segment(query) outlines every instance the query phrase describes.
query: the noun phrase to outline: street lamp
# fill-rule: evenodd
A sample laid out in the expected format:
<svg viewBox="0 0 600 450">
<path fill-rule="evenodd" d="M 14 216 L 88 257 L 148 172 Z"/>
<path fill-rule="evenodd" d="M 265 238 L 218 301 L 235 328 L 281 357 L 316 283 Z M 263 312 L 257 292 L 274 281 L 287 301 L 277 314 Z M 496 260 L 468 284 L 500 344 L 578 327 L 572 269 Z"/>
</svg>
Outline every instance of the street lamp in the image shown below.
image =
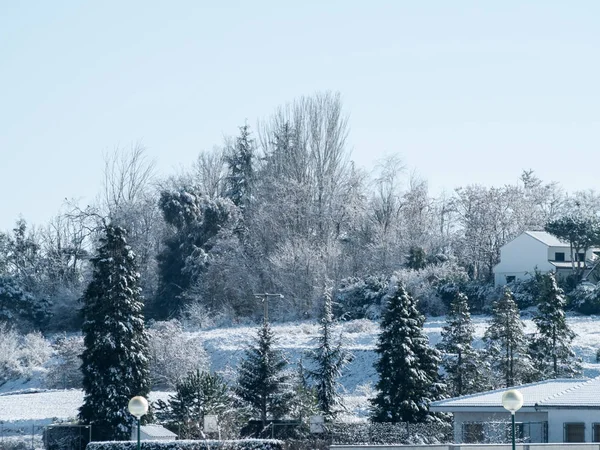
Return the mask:
<svg viewBox="0 0 600 450">
<path fill-rule="evenodd" d="M 148 412 L 148 402 L 144 397 L 140 396 L 136 396 L 131 399 L 128 404 L 128 410 L 133 416 L 137 418 L 137 450 L 140 450 L 140 418 Z"/>
<path fill-rule="evenodd" d="M 505 392 L 502 397 L 502 406 L 511 413 L 512 423 L 512 450 L 515 450 L 516 445 L 515 442 L 515 413 L 522 407 L 523 403 L 523 396 L 517 389 L 512 389 Z"/>
</svg>

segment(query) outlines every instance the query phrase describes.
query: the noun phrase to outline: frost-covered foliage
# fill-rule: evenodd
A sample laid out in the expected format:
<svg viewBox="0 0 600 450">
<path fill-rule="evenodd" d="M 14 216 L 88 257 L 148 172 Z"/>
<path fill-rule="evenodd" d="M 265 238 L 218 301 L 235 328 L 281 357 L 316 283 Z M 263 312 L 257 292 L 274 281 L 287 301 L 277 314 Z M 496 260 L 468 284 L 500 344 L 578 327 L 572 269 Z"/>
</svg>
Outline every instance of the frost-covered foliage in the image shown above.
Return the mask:
<svg viewBox="0 0 600 450">
<path fill-rule="evenodd" d="M 577 287 L 568 294 L 569 300 L 569 308 L 583 314 L 600 314 L 600 283 L 594 285 L 590 283 L 580 283 Z"/>
<path fill-rule="evenodd" d="M 22 325 L 29 324 L 37 327 L 45 325 L 49 317 L 50 302 L 46 298 L 34 296 L 30 293 L 25 291 L 15 278 L 6 276 L 0 276 L 0 322 L 10 322 L 11 324 Z"/>
<path fill-rule="evenodd" d="M 172 388 L 185 377 L 187 373 L 197 370 L 209 370 L 208 356 L 200 339 L 192 337 L 183 331 L 182 325 L 176 320 L 160 322 L 155 322 L 148 328 L 149 344 L 149 365 L 152 388 Z"/>
<path fill-rule="evenodd" d="M 581 361 L 576 358 L 572 346 L 572 342 L 576 335 L 574 331 L 567 325 L 564 309 L 566 305 L 566 300 L 563 290 L 558 287 L 554 274 L 550 273 L 541 277 L 543 287 L 537 302 L 538 310 L 533 319 L 537 329 L 530 346 L 537 378 L 541 379 L 554 378 L 569 378 L 579 376 L 581 372 Z"/>
<path fill-rule="evenodd" d="M 23 378 L 30 378 L 34 370 L 47 362 L 51 354 L 51 348 L 49 344 L 39 332 L 31 333 L 23 335 L 19 333 L 14 329 L 5 324 L 0 324 L 0 386 L 8 381 Z"/>
<path fill-rule="evenodd" d="M 46 387 L 53 389 L 70 389 L 74 388 L 78 389 L 82 387 L 83 376 L 81 370 L 81 363 L 82 365 L 81 355 L 84 351 L 83 338 L 80 336 L 67 337 L 63 336 L 57 339 L 53 345 L 54 353 L 53 357 L 47 365 L 48 369 L 45 380 Z"/>
<path fill-rule="evenodd" d="M 398 281 L 403 283 L 407 291 L 418 303 L 421 312 L 433 315 L 441 315 L 445 313 L 446 307 L 439 294 L 438 288 L 449 280 L 466 280 L 466 275 L 464 270 L 454 262 L 449 262 L 433 265 L 429 265 L 420 270 L 415 270 L 405 269 L 394 272 L 394 276 Z"/>
<path fill-rule="evenodd" d="M 93 425 L 94 439 L 124 439 L 128 437 L 135 420 L 126 408 L 131 397 L 139 395 L 147 397 L 150 390 L 150 379 L 148 367 L 148 336 L 144 327 L 143 304 L 135 262 L 135 255 L 126 242 L 126 231 L 119 226 L 105 225 L 105 234 L 100 240 L 100 245 L 92 262 L 94 269 L 93 277 L 85 292 L 83 299 L 84 322 L 82 327 L 85 348 L 82 357 L 84 402 L 80 409 L 79 417 L 82 422 Z"/>
<path fill-rule="evenodd" d="M 241 399 L 246 402 L 255 414 L 259 415 L 264 429 L 268 418 L 278 419 L 283 416 L 290 410 L 293 393 L 290 377 L 286 371 L 287 367 L 287 361 L 281 351 L 275 348 L 276 340 L 269 323 L 265 321 L 259 329 L 254 343 L 247 349 L 238 369 L 238 376 L 236 392 Z"/>
<path fill-rule="evenodd" d="M 370 422 L 366 423 L 332 423 L 324 425 L 329 434 L 334 445 L 373 445 L 396 444 L 430 445 L 453 442 L 451 423 L 436 421 L 436 422 L 414 423 L 407 422 L 387 423 Z"/>
<path fill-rule="evenodd" d="M 353 277 L 342 280 L 336 294 L 336 302 L 334 306 L 334 310 L 337 316 L 349 320 L 364 318 L 371 319 L 375 319 L 379 317 L 381 313 L 381 300 L 386 294 L 389 281 L 386 276 L 378 275 L 380 276 L 373 275 L 363 278 Z"/>
<path fill-rule="evenodd" d="M 490 324 L 484 335 L 484 341 L 486 349 L 486 357 L 493 371 L 497 386 L 506 387 L 514 386 L 530 380 L 533 372 L 532 362 L 528 350 L 528 344 L 524 329 L 524 325 L 520 318 L 519 310 L 509 289 L 505 287 L 505 292 L 501 299 L 494 303 L 492 316 Z"/>
<path fill-rule="evenodd" d="M 283 450 L 284 444 L 282 441 L 274 440 L 244 439 L 240 440 L 207 440 L 190 441 L 186 440 L 168 441 L 141 441 L 141 449 L 144 450 L 243 450 Z M 137 446 L 137 442 L 133 441 L 116 441 L 111 442 L 90 442 L 85 450 L 136 450 Z"/>
<path fill-rule="evenodd" d="M 341 334 L 335 342 L 332 329 L 334 324 L 332 308 L 331 288 L 326 288 L 324 296 L 324 307 L 319 336 L 317 340 L 317 347 L 308 353 L 309 358 L 313 363 L 313 368 L 308 371 L 309 377 L 314 381 L 319 409 L 327 420 L 333 420 L 342 407 L 342 401 L 339 391 L 340 385 L 338 380 L 346 364 L 351 361 L 352 355 L 342 347 L 343 338 Z"/>
<path fill-rule="evenodd" d="M 442 397 L 445 389 L 438 372 L 441 361 L 440 353 L 429 345 L 429 340 L 423 330 L 424 318 L 417 309 L 416 302 L 407 292 L 402 283 L 398 283 L 396 288 L 390 295 L 381 324 L 381 331 L 375 350 L 379 358 L 375 364 L 379 379 L 376 385 L 377 393 L 372 401 L 372 420 L 376 422 L 409 422 L 414 423 L 426 421 L 432 417 L 429 411 L 429 403 Z"/>
<path fill-rule="evenodd" d="M 442 339 L 437 348 L 443 352 L 442 365 L 446 372 L 446 379 L 448 383 L 448 393 L 452 396 L 459 396 L 484 391 L 487 386 L 488 371 L 478 351 L 473 348 L 475 330 L 472 323 L 466 295 L 459 292 L 453 301 L 441 334 Z"/>
</svg>

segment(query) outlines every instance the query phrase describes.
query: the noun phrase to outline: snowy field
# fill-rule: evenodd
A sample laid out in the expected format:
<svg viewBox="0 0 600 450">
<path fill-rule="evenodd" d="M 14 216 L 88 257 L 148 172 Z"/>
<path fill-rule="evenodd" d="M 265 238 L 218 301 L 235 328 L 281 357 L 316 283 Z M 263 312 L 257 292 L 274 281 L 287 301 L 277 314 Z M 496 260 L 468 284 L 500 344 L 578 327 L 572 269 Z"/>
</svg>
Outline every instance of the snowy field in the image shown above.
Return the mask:
<svg viewBox="0 0 600 450">
<path fill-rule="evenodd" d="M 74 418 L 84 396 L 80 390 L 43 390 L 35 377 L 27 382 L 13 382 L 0 386 L 0 420 L 4 427 L 27 427 L 44 425 L 58 421 L 64 421 Z M 364 420 L 368 414 L 368 397 L 377 378 L 373 365 L 375 358 L 374 348 L 377 341 L 378 323 L 366 320 L 355 320 L 338 325 L 338 331 L 343 331 L 346 346 L 354 355 L 354 360 L 347 367 L 341 380 L 349 413 L 345 420 Z M 201 339 L 211 359 L 211 369 L 220 372 L 229 380 L 235 380 L 235 369 L 248 343 L 256 334 L 256 326 L 235 326 L 237 327 L 209 329 L 191 333 Z M 569 316 L 568 322 L 578 335 L 574 342 L 574 350 L 584 361 L 585 377 L 600 376 L 600 364 L 596 364 L 595 357 L 600 341 L 600 316 Z M 319 329 L 316 323 L 302 322 L 272 325 L 280 346 L 292 364 L 297 363 L 306 350 L 312 347 Z M 445 323 L 444 317 L 431 317 L 424 326 L 432 345 L 440 342 L 440 333 Z M 487 316 L 473 316 L 477 339 L 474 345 L 481 347 Z M 169 392 L 153 392 L 149 400 L 167 399 Z M 527 332 L 533 332 L 535 327 L 530 318 L 524 318 Z"/>
</svg>

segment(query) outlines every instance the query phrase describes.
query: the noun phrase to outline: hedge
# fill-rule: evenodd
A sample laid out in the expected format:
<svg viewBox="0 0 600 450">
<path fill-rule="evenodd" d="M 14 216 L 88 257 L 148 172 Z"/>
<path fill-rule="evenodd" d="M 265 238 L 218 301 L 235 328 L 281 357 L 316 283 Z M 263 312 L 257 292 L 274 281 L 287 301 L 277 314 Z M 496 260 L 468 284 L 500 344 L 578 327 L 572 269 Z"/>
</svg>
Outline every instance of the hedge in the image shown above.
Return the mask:
<svg viewBox="0 0 600 450">
<path fill-rule="evenodd" d="M 262 439 L 243 439 L 241 440 L 187 440 L 157 441 L 147 440 L 141 441 L 141 450 L 283 450 L 283 441 Z M 104 442 L 91 442 L 87 445 L 86 450 L 137 450 L 137 441 L 106 441 Z"/>
</svg>

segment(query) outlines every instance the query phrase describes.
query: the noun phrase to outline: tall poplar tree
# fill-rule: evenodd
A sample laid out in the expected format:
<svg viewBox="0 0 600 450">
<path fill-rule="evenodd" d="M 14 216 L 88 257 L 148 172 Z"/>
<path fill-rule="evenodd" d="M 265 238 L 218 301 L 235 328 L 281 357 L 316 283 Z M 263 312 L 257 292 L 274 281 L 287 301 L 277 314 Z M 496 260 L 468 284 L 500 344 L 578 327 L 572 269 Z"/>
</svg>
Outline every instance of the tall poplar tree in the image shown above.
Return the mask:
<svg viewBox="0 0 600 450">
<path fill-rule="evenodd" d="M 497 384 L 506 387 L 513 386 L 530 380 L 533 370 L 530 357 L 527 351 L 528 347 L 523 323 L 520 319 L 519 309 L 514 300 L 510 289 L 505 288 L 503 297 L 493 304 L 493 313 L 491 322 L 483 337 L 486 348 L 486 355 L 492 369 L 498 379 L 503 379 L 501 384 L 497 379 Z"/>
<path fill-rule="evenodd" d="M 566 300 L 563 290 L 557 286 L 555 275 L 552 273 L 543 275 L 543 286 L 537 303 L 538 311 L 533 318 L 537 331 L 531 346 L 534 365 L 538 379 L 559 378 L 567 378 L 576 376 L 581 374 L 581 365 L 571 347 L 572 342 L 576 335 L 567 324 L 564 309 L 566 305 Z"/>
<path fill-rule="evenodd" d="M 418 312 L 415 301 L 406 291 L 401 283 L 394 294 L 388 301 L 381 325 L 381 330 L 375 352 L 380 356 L 375 365 L 380 380 L 376 383 L 377 395 L 372 401 L 372 420 L 376 422 L 408 422 L 413 423 L 425 421 L 430 417 L 429 403 L 442 397 L 445 386 L 441 381 L 438 371 L 441 356 L 437 350 L 429 346 L 428 338 L 423 331 L 424 317 Z"/>
<path fill-rule="evenodd" d="M 482 391 L 487 387 L 486 378 L 486 371 L 482 359 L 472 345 L 475 331 L 471 319 L 467 297 L 464 293 L 457 292 L 447 316 L 446 323 L 441 334 L 442 339 L 437 348 L 445 353 L 442 358 L 442 364 L 447 374 L 446 379 L 448 383 L 450 396 L 459 396 Z"/>
<path fill-rule="evenodd" d="M 92 425 L 94 440 L 128 439 L 135 420 L 127 408 L 130 399 L 138 395 L 147 397 L 150 389 L 148 362 L 148 338 L 144 327 L 143 304 L 134 254 L 126 241 L 126 231 L 119 226 L 107 225 L 95 257 L 91 259 L 93 267 L 93 277 L 83 296 L 83 319 L 84 348 L 82 359 L 84 402 L 80 409 L 79 418 L 84 423 Z"/>
</svg>

